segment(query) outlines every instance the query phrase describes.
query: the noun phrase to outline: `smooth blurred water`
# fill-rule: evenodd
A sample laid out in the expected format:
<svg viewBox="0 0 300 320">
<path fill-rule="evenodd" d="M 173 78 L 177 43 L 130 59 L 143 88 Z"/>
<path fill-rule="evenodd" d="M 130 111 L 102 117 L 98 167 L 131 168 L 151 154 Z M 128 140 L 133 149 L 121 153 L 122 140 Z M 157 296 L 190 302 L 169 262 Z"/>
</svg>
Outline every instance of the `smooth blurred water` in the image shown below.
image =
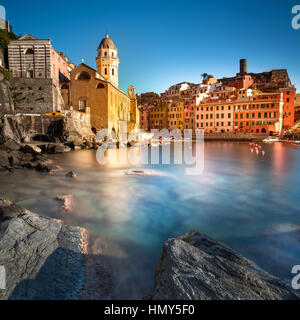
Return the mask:
<svg viewBox="0 0 300 320">
<path fill-rule="evenodd" d="M 63 169 L 52 175 L 44 174 L 30 170 L 17 170 L 0 176 L 0 192 L 12 200 L 32 211 L 48 216 L 62 219 L 68 224 L 82 226 L 95 232 L 102 239 L 95 244 L 95 251 L 101 252 L 104 264 L 113 275 L 113 283 L 115 290 L 114 298 L 123 299 L 139 298 L 153 291 L 155 267 L 160 255 L 163 241 L 191 230 L 198 230 L 224 242 L 255 262 L 264 269 L 276 275 L 291 279 L 291 267 L 300 262 L 300 148 L 280 143 L 262 145 L 266 153 L 264 157 L 251 152 L 248 143 L 208 142 L 205 146 L 205 166 L 203 174 L 199 176 L 187 176 L 183 166 L 169 165 L 143 166 L 154 171 L 162 176 L 129 176 L 124 173 L 130 166 L 101 166 L 96 162 L 95 151 L 78 151 L 51 157 Z M 60 203 L 54 198 L 61 194 L 73 194 L 76 206 L 73 213 L 60 213 Z M 69 169 L 77 172 L 78 178 L 74 180 L 64 176 Z"/>
</svg>

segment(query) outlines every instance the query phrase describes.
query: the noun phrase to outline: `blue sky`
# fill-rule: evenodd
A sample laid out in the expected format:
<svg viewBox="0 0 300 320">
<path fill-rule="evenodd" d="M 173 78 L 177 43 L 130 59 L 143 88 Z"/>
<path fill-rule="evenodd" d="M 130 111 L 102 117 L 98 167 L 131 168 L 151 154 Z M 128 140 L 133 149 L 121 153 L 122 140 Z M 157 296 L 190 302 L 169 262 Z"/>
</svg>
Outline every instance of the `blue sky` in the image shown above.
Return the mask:
<svg viewBox="0 0 300 320">
<path fill-rule="evenodd" d="M 221 1 L 163 0 L 139 1 L 63 0 L 0 0 L 0 4 L 6 7 L 7 16 L 14 28 L 16 34 L 30 33 L 38 38 L 51 38 L 54 49 L 65 52 L 77 65 L 83 59 L 86 64 L 95 67 L 96 49 L 107 31 L 116 44 L 120 57 L 119 85 L 124 91 L 130 84 L 134 85 L 139 93 L 149 91 L 162 92 L 172 84 L 183 81 L 200 82 L 201 74 L 205 72 L 220 78 L 233 75 L 238 72 L 240 58 L 248 58 L 248 72 L 260 72 L 274 69 L 287 68 L 292 82 L 300 90 L 300 30 L 295 30 L 291 27 L 292 7 L 300 1 L 278 0 L 255 0 L 247 1 L 233 0 Z"/>
</svg>

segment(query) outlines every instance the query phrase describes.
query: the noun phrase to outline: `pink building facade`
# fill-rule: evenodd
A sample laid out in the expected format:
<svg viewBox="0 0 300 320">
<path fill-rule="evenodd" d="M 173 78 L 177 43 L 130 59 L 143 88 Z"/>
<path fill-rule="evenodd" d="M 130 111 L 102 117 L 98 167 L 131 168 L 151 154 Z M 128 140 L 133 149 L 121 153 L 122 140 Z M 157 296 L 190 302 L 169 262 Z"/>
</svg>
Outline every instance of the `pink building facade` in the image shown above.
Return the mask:
<svg viewBox="0 0 300 320">
<path fill-rule="evenodd" d="M 233 130 L 233 108 L 232 104 L 228 104 L 220 101 L 220 103 L 213 103 L 203 104 L 196 107 L 195 116 L 195 125 L 194 129 L 204 129 L 205 133 L 209 133 L 232 132 Z"/>
</svg>

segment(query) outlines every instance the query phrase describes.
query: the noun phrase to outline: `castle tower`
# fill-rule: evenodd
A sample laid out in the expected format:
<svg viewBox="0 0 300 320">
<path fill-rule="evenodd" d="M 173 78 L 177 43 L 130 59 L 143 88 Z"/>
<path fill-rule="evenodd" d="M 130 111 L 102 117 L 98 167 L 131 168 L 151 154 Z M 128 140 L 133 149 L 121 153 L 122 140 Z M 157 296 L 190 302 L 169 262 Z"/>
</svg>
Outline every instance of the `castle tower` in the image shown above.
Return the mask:
<svg viewBox="0 0 300 320">
<path fill-rule="evenodd" d="M 117 88 L 118 86 L 118 77 L 119 59 L 117 54 L 117 50 L 115 46 L 113 41 L 109 38 L 108 34 L 106 34 L 105 38 L 102 40 L 97 50 L 98 54 L 96 59 L 97 69 L 98 73 L 106 79 L 111 81 Z"/>
<path fill-rule="evenodd" d="M 240 75 L 242 75 L 242 76 L 247 74 L 247 59 L 240 59 Z"/>
</svg>

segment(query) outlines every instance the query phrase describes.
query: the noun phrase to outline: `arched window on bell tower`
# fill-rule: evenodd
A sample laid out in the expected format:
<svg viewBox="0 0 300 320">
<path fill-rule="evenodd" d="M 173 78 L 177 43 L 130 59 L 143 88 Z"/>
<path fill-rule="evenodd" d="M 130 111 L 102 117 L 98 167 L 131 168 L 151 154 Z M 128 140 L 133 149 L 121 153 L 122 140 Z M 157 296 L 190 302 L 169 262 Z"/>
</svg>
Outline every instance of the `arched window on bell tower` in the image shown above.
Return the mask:
<svg viewBox="0 0 300 320">
<path fill-rule="evenodd" d="M 107 33 L 103 39 L 102 39 L 100 44 L 97 50 L 98 54 L 96 59 L 97 67 L 97 72 L 101 75 L 105 77 L 105 79 L 109 80 L 115 85 L 118 87 L 118 68 L 119 62 L 117 49 L 113 41 L 109 37 Z"/>
</svg>

